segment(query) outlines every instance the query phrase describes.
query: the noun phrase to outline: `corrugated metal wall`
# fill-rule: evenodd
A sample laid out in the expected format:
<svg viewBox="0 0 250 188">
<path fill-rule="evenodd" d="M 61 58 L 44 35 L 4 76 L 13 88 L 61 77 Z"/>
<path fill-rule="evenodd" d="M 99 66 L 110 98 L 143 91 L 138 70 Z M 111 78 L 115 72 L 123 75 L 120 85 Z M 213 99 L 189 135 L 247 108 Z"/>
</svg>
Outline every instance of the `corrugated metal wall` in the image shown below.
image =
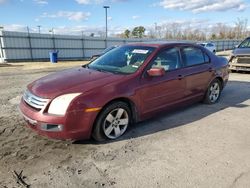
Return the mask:
<svg viewBox="0 0 250 188">
<path fill-rule="evenodd" d="M 211 41 L 216 45 L 217 51 L 231 50 L 232 49 L 241 42 L 243 41 L 241 40 L 213 40 L 215 41 Z"/>
<path fill-rule="evenodd" d="M 22 61 L 45 60 L 49 60 L 49 52 L 53 50 L 59 50 L 58 58 L 62 60 L 73 59 L 81 59 L 88 58 L 95 54 L 102 52 L 106 48 L 115 45 L 120 45 L 132 42 L 144 42 L 156 39 L 130 39 L 112 38 L 108 38 L 106 41 L 105 38 L 87 37 L 76 36 L 60 35 L 45 34 L 31 33 L 27 33 L 7 31 L 0 31 L 0 56 L 2 60 L 9 61 Z M 218 51 L 223 50 L 231 49 L 241 41 L 238 40 L 229 40 L 225 41 L 213 41 L 216 45 Z"/>
</svg>

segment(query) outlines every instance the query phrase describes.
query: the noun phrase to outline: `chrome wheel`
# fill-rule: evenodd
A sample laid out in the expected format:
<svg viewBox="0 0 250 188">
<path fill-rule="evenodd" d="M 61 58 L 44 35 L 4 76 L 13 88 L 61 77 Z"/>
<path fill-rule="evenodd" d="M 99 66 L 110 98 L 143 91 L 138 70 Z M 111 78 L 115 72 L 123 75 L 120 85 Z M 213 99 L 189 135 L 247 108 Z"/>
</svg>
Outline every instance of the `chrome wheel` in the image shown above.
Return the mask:
<svg viewBox="0 0 250 188">
<path fill-rule="evenodd" d="M 128 126 L 129 122 L 129 117 L 128 113 L 125 109 L 121 108 L 117 108 L 108 113 L 103 123 L 103 128 L 102 126 L 105 135 L 110 139 L 115 139 L 121 136 L 126 130 Z"/>
<path fill-rule="evenodd" d="M 214 103 L 218 100 L 220 93 L 220 86 L 218 82 L 214 82 L 210 87 L 209 94 L 209 98 L 212 103 Z"/>
</svg>

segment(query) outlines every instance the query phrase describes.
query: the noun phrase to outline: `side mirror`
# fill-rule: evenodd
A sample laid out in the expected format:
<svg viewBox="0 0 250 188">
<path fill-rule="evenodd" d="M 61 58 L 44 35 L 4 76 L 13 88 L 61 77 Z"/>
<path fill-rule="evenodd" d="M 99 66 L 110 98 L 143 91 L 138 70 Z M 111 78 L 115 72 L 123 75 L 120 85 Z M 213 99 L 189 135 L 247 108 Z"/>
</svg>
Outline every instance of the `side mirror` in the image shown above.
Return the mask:
<svg viewBox="0 0 250 188">
<path fill-rule="evenodd" d="M 236 45 L 232 48 L 234 49 L 238 48 L 239 45 Z"/>
<path fill-rule="evenodd" d="M 165 71 L 164 68 L 151 68 L 151 69 L 147 71 L 148 75 L 151 77 L 155 77 L 164 76 L 165 75 Z"/>
</svg>

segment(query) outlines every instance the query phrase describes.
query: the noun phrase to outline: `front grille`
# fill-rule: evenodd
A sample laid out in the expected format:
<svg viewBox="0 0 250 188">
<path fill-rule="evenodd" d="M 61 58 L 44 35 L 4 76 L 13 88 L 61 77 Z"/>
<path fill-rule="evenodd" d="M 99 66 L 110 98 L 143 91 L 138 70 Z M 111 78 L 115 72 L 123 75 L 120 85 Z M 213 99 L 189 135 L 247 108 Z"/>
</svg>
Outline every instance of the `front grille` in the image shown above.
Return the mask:
<svg viewBox="0 0 250 188">
<path fill-rule="evenodd" d="M 24 101 L 30 106 L 38 110 L 40 110 L 45 107 L 48 101 L 48 99 L 45 99 L 34 95 L 30 92 L 27 90 L 26 90 L 23 96 Z"/>
<path fill-rule="evenodd" d="M 237 63 L 242 64 L 250 64 L 250 57 L 238 57 L 237 59 Z"/>
</svg>

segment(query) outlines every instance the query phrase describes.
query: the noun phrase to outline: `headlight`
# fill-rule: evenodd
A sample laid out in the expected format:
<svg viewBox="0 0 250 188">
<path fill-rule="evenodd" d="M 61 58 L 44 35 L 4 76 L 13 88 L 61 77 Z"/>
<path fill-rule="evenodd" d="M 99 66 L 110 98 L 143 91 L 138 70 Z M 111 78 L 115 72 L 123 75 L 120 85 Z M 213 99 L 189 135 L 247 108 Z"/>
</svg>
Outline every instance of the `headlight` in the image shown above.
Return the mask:
<svg viewBox="0 0 250 188">
<path fill-rule="evenodd" d="M 73 94 L 68 94 L 62 95 L 54 99 L 51 103 L 49 107 L 48 113 L 50 114 L 59 115 L 65 115 L 65 114 L 70 103 L 73 99 L 81 94 L 82 93 L 71 93 Z"/>
<path fill-rule="evenodd" d="M 238 60 L 235 56 L 232 60 L 232 63 L 237 63 Z"/>
<path fill-rule="evenodd" d="M 235 61 L 235 56 L 231 55 L 229 58 L 229 63 L 234 63 Z"/>
</svg>

